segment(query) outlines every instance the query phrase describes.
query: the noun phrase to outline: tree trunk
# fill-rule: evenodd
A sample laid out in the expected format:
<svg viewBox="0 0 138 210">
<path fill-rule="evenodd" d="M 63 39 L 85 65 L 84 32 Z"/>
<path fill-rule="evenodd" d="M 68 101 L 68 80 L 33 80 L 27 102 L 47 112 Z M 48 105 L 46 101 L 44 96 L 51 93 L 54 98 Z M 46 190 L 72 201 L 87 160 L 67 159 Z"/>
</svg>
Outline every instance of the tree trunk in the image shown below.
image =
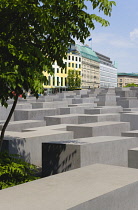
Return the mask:
<svg viewBox="0 0 138 210">
<path fill-rule="evenodd" d="M 16 106 L 18 100 L 18 96 L 16 93 L 16 96 L 15 96 L 13 104 L 9 114 L 6 121 L 3 126 L 2 129 L 0 139 L 0 151 L 1 153 L 3 141 L 5 132 L 8 125 L 10 121 Z"/>
</svg>

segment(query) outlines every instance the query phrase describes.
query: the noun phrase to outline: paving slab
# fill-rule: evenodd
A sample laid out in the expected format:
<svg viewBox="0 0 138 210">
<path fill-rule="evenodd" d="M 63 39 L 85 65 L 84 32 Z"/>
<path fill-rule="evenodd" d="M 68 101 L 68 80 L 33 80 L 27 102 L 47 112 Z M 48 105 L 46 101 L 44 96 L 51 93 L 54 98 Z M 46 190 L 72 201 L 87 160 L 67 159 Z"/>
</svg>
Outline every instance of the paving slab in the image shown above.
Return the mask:
<svg viewBox="0 0 138 210">
<path fill-rule="evenodd" d="M 34 210 L 41 210 L 45 209 L 52 210 L 58 209 L 59 210 L 68 210 L 66 209 L 75 210 L 116 210 L 137 210 L 138 205 L 138 201 L 137 197 L 138 193 L 138 170 L 134 169 L 107 165 L 96 164 L 56 175 L 48 177 L 38 180 L 23 184 L 0 191 L 0 197 L 1 209 L 8 210 L 27 210 L 25 209 Z"/>
</svg>

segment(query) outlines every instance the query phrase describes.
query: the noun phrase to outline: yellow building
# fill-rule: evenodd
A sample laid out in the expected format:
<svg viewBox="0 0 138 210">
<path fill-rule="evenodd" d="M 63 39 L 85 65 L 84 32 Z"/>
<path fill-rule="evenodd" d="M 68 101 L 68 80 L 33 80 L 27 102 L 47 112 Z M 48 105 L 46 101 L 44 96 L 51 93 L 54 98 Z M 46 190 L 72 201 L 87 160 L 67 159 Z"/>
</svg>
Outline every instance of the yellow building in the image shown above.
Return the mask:
<svg viewBox="0 0 138 210">
<path fill-rule="evenodd" d="M 67 54 L 67 59 L 65 59 L 63 60 L 67 68 L 63 69 L 58 66 L 56 60 L 52 66 L 54 70 L 54 74 L 52 76 L 46 72 L 43 72 L 44 76 L 46 76 L 47 80 L 48 81 L 44 84 L 44 88 L 52 91 L 52 89 L 56 90 L 57 91 L 66 90 L 64 89 L 68 88 L 67 79 L 69 69 L 70 70 L 75 70 L 80 72 L 80 77 L 81 75 L 81 66 L 82 68 L 81 61 L 81 56 L 78 54 L 71 52 Z"/>
<path fill-rule="evenodd" d="M 127 85 L 128 84 L 132 84 L 133 83 L 137 85 L 138 85 L 138 74 L 132 73 L 118 73 L 118 87 L 123 87 Z"/>
</svg>

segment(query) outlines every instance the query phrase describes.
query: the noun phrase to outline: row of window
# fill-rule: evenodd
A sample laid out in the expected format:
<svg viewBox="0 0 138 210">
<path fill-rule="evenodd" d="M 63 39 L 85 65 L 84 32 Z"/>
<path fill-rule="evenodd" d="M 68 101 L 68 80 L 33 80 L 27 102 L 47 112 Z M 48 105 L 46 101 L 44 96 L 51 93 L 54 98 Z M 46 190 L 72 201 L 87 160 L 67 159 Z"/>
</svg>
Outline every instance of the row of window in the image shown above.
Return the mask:
<svg viewBox="0 0 138 210">
<path fill-rule="evenodd" d="M 81 64 L 77 64 L 71 63 L 69 61 L 68 66 L 68 67 L 77 68 L 81 68 Z"/>
<path fill-rule="evenodd" d="M 48 79 L 45 81 L 44 85 L 52 86 L 50 85 L 55 86 L 64 86 L 64 83 L 66 87 L 67 85 L 67 78 L 63 78 L 63 77 L 60 78 L 61 82 L 59 81 L 59 77 L 57 77 L 57 81 L 56 81 L 54 76 L 52 80 L 51 76 L 48 76 Z"/>
<path fill-rule="evenodd" d="M 81 62 L 81 58 L 79 57 L 69 55 L 68 58 L 68 60 L 77 61 Z"/>
</svg>

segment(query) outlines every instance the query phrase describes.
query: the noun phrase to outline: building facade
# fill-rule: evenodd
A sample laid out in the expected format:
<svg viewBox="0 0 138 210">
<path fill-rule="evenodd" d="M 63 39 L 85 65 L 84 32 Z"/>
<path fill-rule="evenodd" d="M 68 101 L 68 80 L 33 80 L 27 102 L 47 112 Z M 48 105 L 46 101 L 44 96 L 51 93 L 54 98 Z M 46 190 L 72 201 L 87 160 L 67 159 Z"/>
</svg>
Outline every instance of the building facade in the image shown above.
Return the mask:
<svg viewBox="0 0 138 210">
<path fill-rule="evenodd" d="M 81 77 L 82 65 L 82 59 L 80 55 L 76 53 L 70 52 L 68 52 L 67 57 L 68 58 L 63 60 L 63 61 L 66 67 L 64 69 L 58 66 L 56 60 L 52 66 L 53 70 L 53 75 L 48 74 L 45 70 L 43 73 L 44 75 L 47 79 L 48 80 L 44 83 L 44 87 L 46 90 L 47 88 L 49 92 L 53 92 L 54 90 L 60 92 L 62 90 L 66 90 L 68 87 L 67 78 L 69 69 L 70 70 L 75 70 L 79 72 L 80 77 Z"/>
<path fill-rule="evenodd" d="M 100 61 L 100 87 L 117 87 L 117 68 L 115 64 L 113 64 L 109 57 L 108 57 L 97 52 L 95 52 L 98 57 Z"/>
<path fill-rule="evenodd" d="M 117 68 L 112 62 L 109 57 L 93 51 L 89 46 L 81 46 L 77 44 L 75 45 L 70 45 L 68 49 L 67 56 L 68 57 L 62 61 L 65 63 L 66 68 L 64 69 L 63 69 L 58 66 L 56 60 L 52 66 L 53 68 L 53 75 L 49 75 L 45 70 L 43 73 L 47 80 L 44 84 L 44 88 L 50 90 L 50 92 L 53 92 L 53 89 L 57 91 L 65 90 L 68 88 L 68 84 L 67 79 L 69 70 L 74 70 L 78 71 L 81 79 L 81 88 L 88 88 L 109 87 L 117 87 Z"/>
<path fill-rule="evenodd" d="M 135 73 L 118 73 L 118 87 L 123 87 L 129 84 L 135 83 L 134 84 L 138 85 L 138 72 L 137 74 Z"/>
</svg>

